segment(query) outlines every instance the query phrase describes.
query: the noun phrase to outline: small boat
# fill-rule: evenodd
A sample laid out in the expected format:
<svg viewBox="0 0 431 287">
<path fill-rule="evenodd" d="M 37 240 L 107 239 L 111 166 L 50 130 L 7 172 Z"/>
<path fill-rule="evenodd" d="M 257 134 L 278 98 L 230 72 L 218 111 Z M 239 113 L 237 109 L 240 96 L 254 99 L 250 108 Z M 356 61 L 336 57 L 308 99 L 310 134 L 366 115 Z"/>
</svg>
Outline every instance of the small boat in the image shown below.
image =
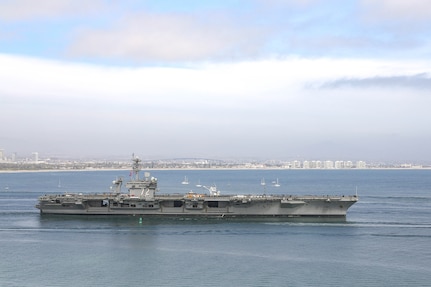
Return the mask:
<svg viewBox="0 0 431 287">
<path fill-rule="evenodd" d="M 190 184 L 189 183 L 187 176 L 186 175 L 184 179 L 181 183 L 181 184 L 186 185 Z"/>
<path fill-rule="evenodd" d="M 273 181 L 273 186 L 276 187 L 280 187 L 279 181 L 278 177 L 274 183 Z"/>
</svg>

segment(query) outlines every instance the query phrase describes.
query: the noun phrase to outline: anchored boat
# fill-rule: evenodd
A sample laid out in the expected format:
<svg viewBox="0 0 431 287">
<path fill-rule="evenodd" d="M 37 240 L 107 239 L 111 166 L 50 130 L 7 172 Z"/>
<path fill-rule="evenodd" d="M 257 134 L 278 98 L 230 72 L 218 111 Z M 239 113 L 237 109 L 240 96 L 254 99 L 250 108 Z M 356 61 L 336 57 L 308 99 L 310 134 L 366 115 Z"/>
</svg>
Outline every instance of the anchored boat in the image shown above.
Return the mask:
<svg viewBox="0 0 431 287">
<path fill-rule="evenodd" d="M 149 172 L 145 172 L 144 177 L 140 179 L 140 158 L 133 158 L 133 167 L 131 180 L 125 183 L 129 193 L 121 193 L 121 187 L 123 183 L 122 177 L 113 182 L 113 187 L 110 193 L 88 194 L 74 194 L 68 193 L 53 195 L 46 195 L 39 197 L 39 202 L 36 206 L 42 214 L 100 215 L 126 215 L 149 216 L 194 217 L 338 217 L 345 218 L 348 208 L 358 201 L 358 195 L 344 196 L 306 196 L 284 195 L 223 195 L 214 187 L 207 188 L 210 194 L 203 194 L 191 192 L 184 194 L 157 194 L 157 178 L 151 177 Z"/>
</svg>

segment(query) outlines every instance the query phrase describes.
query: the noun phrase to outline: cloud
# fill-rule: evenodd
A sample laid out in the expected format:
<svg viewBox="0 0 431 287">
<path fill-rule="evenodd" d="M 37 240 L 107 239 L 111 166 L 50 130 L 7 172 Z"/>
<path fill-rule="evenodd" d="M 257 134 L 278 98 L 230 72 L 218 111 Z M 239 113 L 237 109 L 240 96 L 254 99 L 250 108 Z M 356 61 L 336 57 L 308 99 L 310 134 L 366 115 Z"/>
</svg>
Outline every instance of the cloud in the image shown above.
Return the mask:
<svg viewBox="0 0 431 287">
<path fill-rule="evenodd" d="M 179 4 L 145 1 L 103 1 L 42 0 L 38 1 L 19 0 L 15 1 L 0 1 L 0 21 L 8 23 L 0 30 L 1 50 L 7 52 L 72 59 L 76 61 L 129 65 L 152 64 L 165 64 L 172 65 L 210 61 L 239 61 L 258 60 L 275 56 L 284 57 L 294 55 L 317 57 L 331 56 L 336 57 L 412 57 L 429 56 L 429 5 L 427 1 L 374 1 L 358 0 L 359 5 L 348 5 L 344 1 L 298 0 L 242 1 L 209 3 L 196 1 Z"/>
<path fill-rule="evenodd" d="M 61 153 L 87 155 L 106 155 L 116 152 L 132 151 L 171 156 L 211 156 L 222 157 L 234 155 L 238 157 L 256 156 L 282 158 L 287 154 L 315 152 L 320 143 L 333 142 L 330 149 L 335 155 L 340 146 L 349 151 L 348 142 L 355 146 L 380 144 L 369 140 L 382 133 L 412 134 L 426 138 L 429 134 L 420 123 L 429 121 L 429 97 L 412 97 L 413 88 L 406 90 L 387 84 L 389 90 L 381 92 L 376 88 L 364 94 L 362 87 L 355 86 L 350 90 L 324 89 L 304 89 L 305 82 L 326 83 L 345 77 L 350 79 L 389 78 L 402 67 L 406 73 L 417 76 L 419 85 L 424 77 L 417 71 L 429 71 L 430 64 L 425 62 L 318 59 L 291 58 L 229 63 L 208 63 L 186 68 L 158 67 L 125 68 L 90 65 L 0 55 L 0 130 L 9 136 L 2 142 L 2 148 L 19 152 Z"/>
<path fill-rule="evenodd" d="M 242 25 L 240 20 L 233 20 L 226 16 L 217 15 L 169 14 L 136 13 L 121 19 L 108 28 L 104 29 L 82 29 L 76 32 L 72 43 L 68 50 L 68 54 L 79 57 L 87 57 L 106 58 L 117 57 L 132 60 L 145 61 L 149 60 L 156 61 L 189 61 L 215 59 L 230 59 L 239 57 L 243 58 L 258 56 L 267 35 L 265 30 L 251 26 Z"/>
<path fill-rule="evenodd" d="M 270 7 L 281 7 L 286 6 L 293 7 L 291 6 L 304 7 L 308 7 L 316 3 L 316 2 L 320 2 L 322 0 L 255 0 L 262 5 Z"/>
<path fill-rule="evenodd" d="M 83 1 L 67 0 L 40 0 L 36 1 L 28 0 L 15 0 L 13 1 L 0 1 L 0 19 L 4 21 L 23 21 L 39 19 L 55 18 L 57 19 L 65 15 L 80 14 L 86 14 L 89 12 L 95 12 L 105 8 L 106 6 L 102 0 Z"/>
<path fill-rule="evenodd" d="M 403 76 L 390 76 L 384 77 L 380 76 L 367 78 L 345 78 L 327 82 L 319 87 L 326 89 L 351 88 L 391 88 L 389 89 L 398 88 L 402 88 L 426 90 L 431 90 L 431 77 L 426 73 L 422 73 L 420 74 Z"/>
<path fill-rule="evenodd" d="M 387 19 L 399 21 L 402 20 L 406 20 L 415 22 L 424 20 L 429 21 L 431 14 L 431 2 L 427 0 L 361 0 L 361 3 L 366 10 L 369 15 L 377 20 L 378 19 Z"/>
</svg>

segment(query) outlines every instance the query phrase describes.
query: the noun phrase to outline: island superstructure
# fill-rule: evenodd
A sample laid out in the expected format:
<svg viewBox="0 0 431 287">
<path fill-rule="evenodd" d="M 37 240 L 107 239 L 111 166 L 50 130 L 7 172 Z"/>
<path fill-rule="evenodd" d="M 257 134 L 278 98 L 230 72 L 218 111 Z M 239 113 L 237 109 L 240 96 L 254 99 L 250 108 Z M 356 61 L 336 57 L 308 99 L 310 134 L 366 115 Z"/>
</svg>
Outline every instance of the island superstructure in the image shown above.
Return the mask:
<svg viewBox="0 0 431 287">
<path fill-rule="evenodd" d="M 121 192 L 123 181 L 121 177 L 114 181 L 111 192 L 107 193 L 86 194 L 80 193 L 67 193 L 41 196 L 36 207 L 40 210 L 41 214 L 100 215 L 125 215 L 148 216 L 195 217 L 338 217 L 345 218 L 348 208 L 358 201 L 358 195 L 342 196 L 263 195 L 223 195 L 214 187 L 208 189 L 209 194 L 191 192 L 184 194 L 157 194 L 157 178 L 151 177 L 149 172 L 145 172 L 143 178 L 140 177 L 140 159 L 133 156 L 133 163 L 131 180 L 125 183 L 128 193 Z"/>
</svg>

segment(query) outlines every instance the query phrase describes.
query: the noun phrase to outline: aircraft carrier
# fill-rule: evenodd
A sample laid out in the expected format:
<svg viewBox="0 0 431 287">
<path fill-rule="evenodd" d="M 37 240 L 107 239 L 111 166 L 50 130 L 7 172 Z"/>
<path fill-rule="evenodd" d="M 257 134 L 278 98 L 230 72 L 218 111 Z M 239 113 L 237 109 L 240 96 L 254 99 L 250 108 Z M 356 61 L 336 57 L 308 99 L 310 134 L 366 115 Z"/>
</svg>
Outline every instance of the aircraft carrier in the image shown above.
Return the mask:
<svg viewBox="0 0 431 287">
<path fill-rule="evenodd" d="M 276 195 L 223 195 L 214 187 L 208 188 L 208 194 L 190 192 L 185 194 L 157 194 L 157 178 L 151 177 L 149 173 L 145 172 L 144 177 L 140 179 L 140 159 L 133 157 L 133 167 L 130 181 L 126 182 L 127 193 L 122 193 L 121 188 L 123 182 L 122 178 L 115 179 L 110 193 L 85 194 L 79 193 L 69 193 L 40 196 L 36 208 L 40 209 L 40 214 L 89 215 L 127 215 L 145 217 L 157 216 L 162 217 L 246 217 L 284 217 L 288 218 L 303 217 L 326 217 L 345 218 L 348 208 L 358 201 L 358 195 L 342 196 L 318 196 Z"/>
</svg>

